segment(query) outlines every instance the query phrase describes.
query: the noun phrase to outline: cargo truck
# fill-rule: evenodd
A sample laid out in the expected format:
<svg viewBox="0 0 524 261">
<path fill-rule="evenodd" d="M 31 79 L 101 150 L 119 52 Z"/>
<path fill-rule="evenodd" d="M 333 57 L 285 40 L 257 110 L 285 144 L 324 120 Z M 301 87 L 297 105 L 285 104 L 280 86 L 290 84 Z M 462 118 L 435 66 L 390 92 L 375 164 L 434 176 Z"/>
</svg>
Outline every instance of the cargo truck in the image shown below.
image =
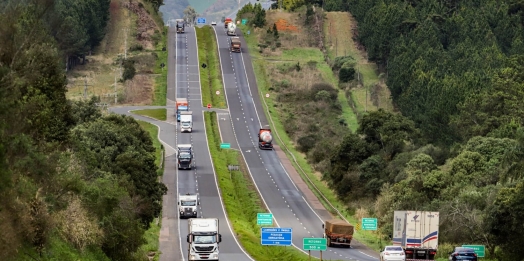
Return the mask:
<svg viewBox="0 0 524 261">
<path fill-rule="evenodd" d="M 434 260 L 437 252 L 438 242 L 439 220 L 439 212 L 421 211 L 394 211 L 393 238 L 393 244 L 402 246 L 404 248 L 406 256 L 406 260 L 411 259 Z"/>
<path fill-rule="evenodd" d="M 240 38 L 238 37 L 231 37 L 231 51 L 234 52 L 241 52 L 241 45 Z"/>
<path fill-rule="evenodd" d="M 177 33 L 184 33 L 185 31 L 185 23 L 184 19 L 176 19 L 176 25 Z"/>
<path fill-rule="evenodd" d="M 192 111 L 181 111 L 180 114 L 180 128 L 181 132 L 187 132 L 191 133 L 193 124 L 192 123 Z"/>
<path fill-rule="evenodd" d="M 324 230 L 324 235 L 323 235 L 327 242 L 327 246 L 330 247 L 335 245 L 344 246 L 350 247 L 354 232 L 354 226 L 343 220 L 335 219 L 330 220 L 326 220 L 322 226 Z"/>
<path fill-rule="evenodd" d="M 176 108 L 177 122 L 180 122 L 180 112 L 183 111 L 188 111 L 188 102 L 186 98 L 177 98 L 176 101 Z"/>
<path fill-rule="evenodd" d="M 179 208 L 180 218 L 187 217 L 197 218 L 198 214 L 197 215 L 198 212 L 197 205 L 200 205 L 198 194 L 192 194 L 188 193 L 186 194 L 179 194 L 178 200 L 178 204 Z"/>
<path fill-rule="evenodd" d="M 187 236 L 188 248 L 188 260 L 219 260 L 219 244 L 222 240 L 221 234 L 219 234 L 219 220 L 216 218 L 192 218 L 188 220 L 188 229 L 189 233 Z"/>
<path fill-rule="evenodd" d="M 227 29 L 227 35 L 230 36 L 236 36 L 236 25 L 233 23 L 229 23 Z"/>
<path fill-rule="evenodd" d="M 225 24 L 225 28 L 227 29 L 228 28 L 228 24 L 233 22 L 231 18 L 225 18 L 224 22 Z"/>
<path fill-rule="evenodd" d="M 259 131 L 258 137 L 259 139 L 259 148 L 261 149 L 265 149 L 272 150 L 273 148 L 272 142 L 273 140 L 271 132 L 271 129 L 267 128 L 261 128 Z"/>
<path fill-rule="evenodd" d="M 177 155 L 178 165 L 178 169 L 191 169 L 194 165 L 192 146 L 191 144 L 179 144 L 178 147 Z"/>
</svg>

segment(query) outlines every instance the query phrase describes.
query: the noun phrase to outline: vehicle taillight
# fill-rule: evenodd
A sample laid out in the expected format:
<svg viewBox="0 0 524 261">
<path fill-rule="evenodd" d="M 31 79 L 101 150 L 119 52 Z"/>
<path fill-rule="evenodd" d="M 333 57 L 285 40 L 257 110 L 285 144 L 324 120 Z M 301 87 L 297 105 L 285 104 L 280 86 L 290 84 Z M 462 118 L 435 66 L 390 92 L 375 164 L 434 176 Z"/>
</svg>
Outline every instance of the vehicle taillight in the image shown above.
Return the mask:
<svg viewBox="0 0 524 261">
<path fill-rule="evenodd" d="M 389 252 L 384 252 L 385 255 L 389 255 Z"/>
<path fill-rule="evenodd" d="M 430 255 L 436 255 L 436 252 L 430 252 Z"/>
<path fill-rule="evenodd" d="M 404 254 L 404 252 L 401 252 L 400 255 L 403 256 Z"/>
<path fill-rule="evenodd" d="M 406 250 L 405 252 L 409 254 L 412 254 L 414 252 L 411 250 Z"/>
<path fill-rule="evenodd" d="M 455 253 L 452 255 L 456 256 L 459 256 L 459 253 Z"/>
<path fill-rule="evenodd" d="M 478 254 L 474 253 L 474 256 L 477 257 L 477 255 Z"/>
</svg>

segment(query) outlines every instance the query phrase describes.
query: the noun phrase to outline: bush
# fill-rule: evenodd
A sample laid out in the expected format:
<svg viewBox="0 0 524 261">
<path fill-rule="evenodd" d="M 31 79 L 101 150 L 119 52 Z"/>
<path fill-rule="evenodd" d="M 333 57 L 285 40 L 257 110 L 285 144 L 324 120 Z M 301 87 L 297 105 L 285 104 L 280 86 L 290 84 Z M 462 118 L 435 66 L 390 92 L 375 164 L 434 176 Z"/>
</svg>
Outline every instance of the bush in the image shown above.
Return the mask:
<svg viewBox="0 0 524 261">
<path fill-rule="evenodd" d="M 338 94 L 338 92 L 331 84 L 327 83 L 315 83 L 317 84 L 313 84 L 310 91 L 310 95 L 309 95 L 311 100 L 316 100 L 317 96 L 320 91 L 325 91 L 329 94 L 328 99 L 333 101 L 337 100 Z"/>
<path fill-rule="evenodd" d="M 353 66 L 356 62 L 354 58 L 350 56 L 338 56 L 340 57 L 336 57 L 332 66 L 332 68 L 335 72 L 336 71 L 344 67 L 353 67 Z"/>
<path fill-rule="evenodd" d="M 122 78 L 123 81 L 130 80 L 134 77 L 136 73 L 136 69 L 134 65 L 135 63 L 135 61 L 131 59 L 126 59 L 128 60 L 124 60 L 123 65 L 124 70 Z"/>
<path fill-rule="evenodd" d="M 129 47 L 129 52 L 137 51 L 141 51 L 143 50 L 143 46 L 139 44 L 136 44 Z"/>
<path fill-rule="evenodd" d="M 344 67 L 340 69 L 339 74 L 339 80 L 342 82 L 347 82 L 351 81 L 355 79 L 355 72 L 356 72 L 354 68 L 344 68 Z"/>
<path fill-rule="evenodd" d="M 317 139 L 316 135 L 312 134 L 307 134 L 307 135 L 300 137 L 297 141 L 298 146 L 297 149 L 302 152 L 306 153 L 315 147 Z"/>
</svg>

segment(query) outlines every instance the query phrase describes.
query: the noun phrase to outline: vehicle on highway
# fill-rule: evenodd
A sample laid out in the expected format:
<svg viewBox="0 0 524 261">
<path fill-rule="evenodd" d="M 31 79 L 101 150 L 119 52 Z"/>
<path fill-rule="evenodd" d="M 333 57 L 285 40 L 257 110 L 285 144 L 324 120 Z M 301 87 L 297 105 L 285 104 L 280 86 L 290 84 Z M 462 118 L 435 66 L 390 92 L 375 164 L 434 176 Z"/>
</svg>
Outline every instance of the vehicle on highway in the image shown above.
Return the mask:
<svg viewBox="0 0 524 261">
<path fill-rule="evenodd" d="M 226 28 L 228 28 L 228 24 L 233 22 L 231 18 L 225 18 L 224 22 L 225 26 L 224 28 L 228 29 Z"/>
<path fill-rule="evenodd" d="M 181 111 L 180 114 L 180 128 L 181 132 L 187 132 L 191 133 L 192 131 L 193 124 L 192 117 L 192 111 Z"/>
<path fill-rule="evenodd" d="M 322 226 L 324 230 L 324 238 L 327 238 L 327 246 L 330 247 L 335 245 L 344 246 L 350 247 L 354 231 L 354 226 L 343 220 L 337 219 L 330 220 L 326 220 Z"/>
<path fill-rule="evenodd" d="M 216 26 L 218 24 L 214 21 L 212 21 L 211 24 L 212 26 Z"/>
<path fill-rule="evenodd" d="M 180 122 L 180 112 L 183 111 L 188 111 L 188 103 L 187 98 L 176 98 L 176 108 L 177 122 Z"/>
<path fill-rule="evenodd" d="M 219 260 L 219 244 L 222 240 L 221 234 L 219 234 L 219 222 L 218 218 L 192 218 L 188 220 L 188 229 L 189 233 L 187 236 L 187 242 L 189 243 L 188 260 Z"/>
<path fill-rule="evenodd" d="M 380 255 L 380 261 L 404 261 L 406 260 L 406 256 L 404 250 L 401 246 L 386 246 L 381 250 Z"/>
<path fill-rule="evenodd" d="M 192 145 L 190 144 L 179 144 L 178 147 L 177 155 L 178 163 L 178 169 L 189 169 L 191 170 L 194 165 L 193 154 Z"/>
<path fill-rule="evenodd" d="M 176 19 L 176 25 L 177 33 L 184 33 L 185 31 L 185 23 L 184 19 Z"/>
<path fill-rule="evenodd" d="M 273 145 L 272 144 L 273 138 L 271 133 L 271 129 L 267 128 L 260 128 L 258 135 L 259 141 L 259 148 L 262 149 L 266 149 L 270 150 L 273 149 Z"/>
<path fill-rule="evenodd" d="M 228 26 L 227 31 L 227 35 L 230 36 L 234 36 L 238 35 L 236 33 L 236 25 L 233 23 L 229 23 Z"/>
<path fill-rule="evenodd" d="M 179 194 L 178 199 L 178 203 L 177 201 L 179 208 L 180 218 L 186 218 L 188 217 L 193 218 L 197 218 L 198 216 L 197 211 L 197 205 L 201 205 L 198 198 L 198 194 L 192 194 L 188 193 L 186 194 Z"/>
<path fill-rule="evenodd" d="M 439 224 L 439 212 L 421 211 L 394 211 L 393 238 L 393 245 L 401 246 L 404 250 L 406 255 L 406 259 L 434 260 L 437 253 Z"/>
<path fill-rule="evenodd" d="M 241 52 L 241 42 L 239 37 L 231 37 L 231 51 L 234 52 Z"/>
<path fill-rule="evenodd" d="M 465 247 L 455 247 L 453 252 L 451 252 L 449 258 L 447 258 L 451 261 L 463 260 L 476 261 L 478 260 L 477 254 L 475 253 L 474 249 Z"/>
</svg>

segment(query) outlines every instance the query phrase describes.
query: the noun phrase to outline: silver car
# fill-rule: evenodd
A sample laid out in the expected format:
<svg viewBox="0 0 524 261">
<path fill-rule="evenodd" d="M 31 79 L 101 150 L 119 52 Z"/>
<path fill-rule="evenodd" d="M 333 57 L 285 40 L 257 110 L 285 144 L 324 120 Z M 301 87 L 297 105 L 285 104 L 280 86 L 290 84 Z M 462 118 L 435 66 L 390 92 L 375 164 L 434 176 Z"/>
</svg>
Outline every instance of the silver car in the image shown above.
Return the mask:
<svg viewBox="0 0 524 261">
<path fill-rule="evenodd" d="M 385 246 L 383 250 L 381 250 L 380 255 L 380 260 L 383 261 L 405 261 L 406 259 L 405 252 L 404 254 L 404 249 L 400 246 Z"/>
</svg>

